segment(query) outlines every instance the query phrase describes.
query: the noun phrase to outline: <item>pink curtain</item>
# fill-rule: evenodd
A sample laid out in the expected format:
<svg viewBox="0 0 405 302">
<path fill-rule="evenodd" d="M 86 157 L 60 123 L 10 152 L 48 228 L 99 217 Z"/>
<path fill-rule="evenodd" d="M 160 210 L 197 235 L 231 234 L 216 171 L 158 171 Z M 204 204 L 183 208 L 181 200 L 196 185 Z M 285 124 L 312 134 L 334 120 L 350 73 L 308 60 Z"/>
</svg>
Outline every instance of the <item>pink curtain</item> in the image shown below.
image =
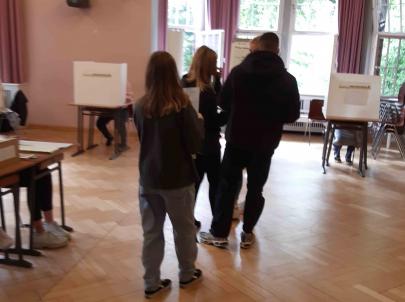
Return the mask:
<svg viewBox="0 0 405 302">
<path fill-rule="evenodd" d="M 21 17 L 20 0 L 0 0 L 0 78 L 2 82 L 13 83 L 21 83 L 23 79 L 22 72 L 22 63 L 21 56 L 22 58 L 21 35 Z"/>
<path fill-rule="evenodd" d="M 343 73 L 359 73 L 360 71 L 361 50 L 363 31 L 363 24 L 365 12 L 365 0 L 339 0 L 338 3 L 339 29 L 339 41 L 337 57 L 338 64 L 337 71 Z"/>
<path fill-rule="evenodd" d="M 207 0 L 208 8 L 208 21 L 211 29 L 223 29 L 225 32 L 224 55 L 225 53 L 226 62 L 224 68 L 224 77 L 229 73 L 229 66 L 231 45 L 236 33 L 238 24 L 239 8 L 240 0 Z"/>
<path fill-rule="evenodd" d="M 167 27 L 168 20 L 168 0 L 159 0 L 158 7 L 158 49 L 161 50 L 165 50 L 167 45 L 167 40 L 166 42 L 167 36 L 168 25 Z"/>
</svg>

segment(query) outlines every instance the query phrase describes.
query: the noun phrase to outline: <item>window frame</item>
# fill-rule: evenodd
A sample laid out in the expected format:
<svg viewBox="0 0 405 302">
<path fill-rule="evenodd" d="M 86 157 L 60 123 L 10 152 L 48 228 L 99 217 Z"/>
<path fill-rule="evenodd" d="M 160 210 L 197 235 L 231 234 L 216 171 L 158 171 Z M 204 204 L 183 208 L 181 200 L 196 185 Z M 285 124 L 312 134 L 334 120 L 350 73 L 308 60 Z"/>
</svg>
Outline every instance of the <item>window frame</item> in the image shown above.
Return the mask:
<svg viewBox="0 0 405 302">
<path fill-rule="evenodd" d="M 381 69 L 381 59 L 378 66 L 377 64 L 377 60 L 378 42 L 381 38 L 382 40 L 387 39 L 397 39 L 401 40 L 405 45 L 405 28 L 403 32 L 385 32 L 387 31 L 380 32 L 378 26 L 379 22 L 378 17 L 379 9 L 378 4 L 378 0 L 373 0 L 372 4 L 373 16 L 373 21 L 372 44 L 372 49 L 370 65 L 369 70 L 370 75 L 379 75 L 382 81 L 381 84 L 381 98 L 396 98 L 398 95 L 383 95 L 384 87 L 383 83 L 385 83 L 385 77 L 384 79 L 380 76 L 380 72 L 377 74 L 377 69 Z M 396 66 L 396 70 L 398 71 L 398 66 Z M 405 15 L 404 18 L 405 21 Z"/>
</svg>

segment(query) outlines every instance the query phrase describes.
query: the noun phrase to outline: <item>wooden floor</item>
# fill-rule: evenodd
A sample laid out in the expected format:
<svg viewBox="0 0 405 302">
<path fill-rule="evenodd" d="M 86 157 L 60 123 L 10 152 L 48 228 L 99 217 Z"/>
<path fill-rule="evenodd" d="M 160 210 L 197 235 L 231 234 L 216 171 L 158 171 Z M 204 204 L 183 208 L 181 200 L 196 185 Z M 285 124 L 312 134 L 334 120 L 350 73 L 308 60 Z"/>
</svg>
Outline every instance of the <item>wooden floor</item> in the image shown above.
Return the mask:
<svg viewBox="0 0 405 302">
<path fill-rule="evenodd" d="M 300 302 L 333 301 L 380 302 L 405 301 L 405 163 L 395 149 L 383 151 L 377 162 L 369 157 L 369 169 L 365 178 L 359 176 L 355 167 L 332 163 L 326 175 L 322 174 L 320 163 L 321 151 L 320 137 L 314 137 L 310 147 L 302 135 L 286 135 L 274 156 L 269 178 L 264 191 L 266 206 L 256 229 L 257 243 L 251 250 L 239 250 L 240 223 L 235 223 L 231 232 L 229 248 L 224 250 L 199 244 L 198 266 L 204 272 L 204 281 L 185 290 L 178 289 L 177 264 L 169 220 L 165 224 L 166 253 L 162 268 L 162 276 L 173 280 L 173 288 L 167 294 L 157 297 L 154 301 L 295 301 Z M 102 145 L 79 157 L 71 158 L 72 149 L 67 152 L 63 165 L 68 224 L 75 228 L 73 239 L 67 248 L 45 252 L 43 257 L 28 257 L 34 264 L 33 270 L 0 266 L 0 301 L 24 302 L 33 301 L 61 302 L 74 301 L 143 301 L 143 270 L 140 259 L 142 240 L 137 192 L 138 174 L 137 167 L 138 145 L 133 132 L 130 141 L 131 149 L 115 161 L 108 160 L 109 149 Z M 44 129 L 29 129 L 22 132 L 30 138 L 74 142 L 75 132 Z M 205 183 L 197 202 L 196 215 L 203 223 L 202 230 L 209 227 L 211 217 Z M 6 202 L 8 224 L 13 225 L 11 202 Z M 54 178 L 55 193 L 54 204 L 58 211 L 57 179 Z M 23 220 L 28 220 L 24 199 Z"/>
</svg>

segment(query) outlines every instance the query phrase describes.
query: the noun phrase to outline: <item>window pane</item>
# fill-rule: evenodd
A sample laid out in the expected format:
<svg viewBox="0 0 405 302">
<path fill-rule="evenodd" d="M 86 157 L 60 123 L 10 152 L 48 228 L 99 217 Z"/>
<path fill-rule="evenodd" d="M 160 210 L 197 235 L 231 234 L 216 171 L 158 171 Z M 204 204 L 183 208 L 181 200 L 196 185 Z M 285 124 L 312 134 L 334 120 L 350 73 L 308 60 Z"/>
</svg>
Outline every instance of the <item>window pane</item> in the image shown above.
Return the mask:
<svg viewBox="0 0 405 302">
<path fill-rule="evenodd" d="M 380 32 L 399 33 L 405 33 L 405 24 L 404 20 L 405 18 L 405 0 L 378 0 L 378 26 Z"/>
<path fill-rule="evenodd" d="M 377 50 L 375 74 L 381 76 L 381 94 L 384 96 L 397 96 L 400 86 L 405 80 L 405 39 L 385 38 L 383 39 L 379 39 Z"/>
<path fill-rule="evenodd" d="M 322 32 L 337 33 L 337 9 L 336 0 L 296 0 L 296 7 L 295 30 L 298 31 L 311 31 Z"/>
<path fill-rule="evenodd" d="M 280 0 L 240 0 L 239 28 L 241 30 L 252 30 L 273 31 L 277 31 L 278 29 L 279 12 Z"/>
<path fill-rule="evenodd" d="M 188 0 L 168 0 L 168 27 L 173 28 L 183 28 L 200 30 L 202 26 L 203 14 L 204 13 L 202 0 L 186 1 Z"/>
<path fill-rule="evenodd" d="M 333 45 L 334 37 L 330 35 L 293 35 L 292 38 L 291 53 L 290 57 L 289 72 L 295 76 L 298 82 L 300 94 L 311 95 L 326 95 L 330 76 L 333 51 Z"/>
</svg>

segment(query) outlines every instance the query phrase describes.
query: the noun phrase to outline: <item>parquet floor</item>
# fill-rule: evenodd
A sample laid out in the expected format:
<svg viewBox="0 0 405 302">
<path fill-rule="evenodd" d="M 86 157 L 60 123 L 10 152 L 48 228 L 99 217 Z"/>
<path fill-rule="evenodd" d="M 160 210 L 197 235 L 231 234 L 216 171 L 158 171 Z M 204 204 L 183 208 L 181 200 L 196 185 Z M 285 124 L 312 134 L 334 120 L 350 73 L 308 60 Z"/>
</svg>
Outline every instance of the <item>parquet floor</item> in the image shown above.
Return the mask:
<svg viewBox="0 0 405 302">
<path fill-rule="evenodd" d="M 165 225 L 166 253 L 162 268 L 162 276 L 174 280 L 173 289 L 154 301 L 271 301 L 306 302 L 329 301 L 382 302 L 405 301 L 405 197 L 405 163 L 395 149 L 383 152 L 377 161 L 370 159 L 366 178 L 361 178 L 354 167 L 332 163 L 325 176 L 320 166 L 321 148 L 319 136 L 310 146 L 301 135 L 286 135 L 273 159 L 270 175 L 264 191 L 266 206 L 256 230 L 258 241 L 256 246 L 249 250 L 239 250 L 240 223 L 235 223 L 229 248 L 225 250 L 199 245 L 198 265 L 204 272 L 204 281 L 186 290 L 177 289 L 177 264 L 169 220 Z M 115 161 L 108 160 L 109 149 L 102 145 L 78 157 L 70 157 L 72 150 L 68 151 L 63 164 L 65 194 L 68 224 L 76 228 L 68 248 L 45 251 L 42 257 L 28 257 L 34 264 L 34 269 L 23 269 L 0 266 L 0 301 L 25 302 L 44 301 L 48 302 L 143 301 L 142 265 L 140 259 L 142 238 L 137 193 L 138 174 L 137 167 L 138 145 L 133 132 L 130 141 L 131 149 Z M 47 129 L 25 129 L 22 134 L 32 138 L 75 142 L 75 132 Z M 202 221 L 204 230 L 209 227 L 210 215 L 205 183 L 197 202 L 196 215 Z M 7 219 L 11 229 L 13 223 L 11 202 L 6 201 Z M 55 207 L 58 211 L 57 180 L 55 176 Z M 23 193 L 23 220 L 28 219 Z"/>
</svg>

